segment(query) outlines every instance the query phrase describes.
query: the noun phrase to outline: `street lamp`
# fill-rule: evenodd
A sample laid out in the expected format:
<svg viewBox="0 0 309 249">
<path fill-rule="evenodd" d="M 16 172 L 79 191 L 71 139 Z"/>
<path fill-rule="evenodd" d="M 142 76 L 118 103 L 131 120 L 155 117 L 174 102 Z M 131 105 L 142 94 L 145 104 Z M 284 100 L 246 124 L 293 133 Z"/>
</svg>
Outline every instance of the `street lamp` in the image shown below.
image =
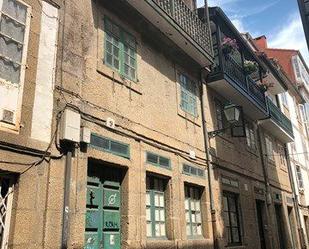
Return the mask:
<svg viewBox="0 0 309 249">
<path fill-rule="evenodd" d="M 234 104 L 229 104 L 224 107 L 223 111 L 226 118 L 226 119 L 230 125 L 228 127 L 213 131 L 209 132 L 208 133 L 209 138 L 212 138 L 222 133 L 226 130 L 233 126 L 233 125 L 239 121 L 241 111 L 241 107 L 237 106 Z"/>
</svg>

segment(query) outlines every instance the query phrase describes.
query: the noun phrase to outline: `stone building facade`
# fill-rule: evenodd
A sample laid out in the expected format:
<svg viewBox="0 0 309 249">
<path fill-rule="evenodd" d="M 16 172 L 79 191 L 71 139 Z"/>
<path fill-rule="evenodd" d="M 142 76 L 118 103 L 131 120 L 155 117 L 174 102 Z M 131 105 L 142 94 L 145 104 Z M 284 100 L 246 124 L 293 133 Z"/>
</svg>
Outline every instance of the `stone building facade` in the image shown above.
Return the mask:
<svg viewBox="0 0 309 249">
<path fill-rule="evenodd" d="M 301 248 L 289 171 L 289 160 L 285 152 L 286 144 L 295 140 L 290 121 L 281 111 L 277 95 L 289 90 L 289 81 L 267 56 L 258 53 L 258 49 L 250 39 L 245 40 L 219 8 L 196 9 L 196 1 L 127 0 L 57 1 L 34 1 L 4 0 L 16 14 L 28 5 L 24 34 L 9 33 L 6 39 L 24 37 L 23 60 L 14 62 L 21 65 L 20 78 L 4 78 L 13 73 L 0 72 L 5 84 L 18 83 L 18 94 L 0 89 L 0 95 L 9 98 L 16 97 L 16 101 L 0 102 L 3 117 L 1 123 L 1 194 L 5 201 L 2 205 L 7 211 L 2 216 L 2 248 L 236 248 L 286 248 Z M 231 103 L 241 110 L 241 119 L 231 127 L 224 116 L 224 109 Z M 238 49 L 229 54 L 221 48 L 224 37 L 236 39 Z M 256 69 L 248 73 L 246 61 L 254 62 Z M 272 88 L 261 90 L 265 82 L 274 84 Z M 15 16 L 15 23 L 19 28 L 23 23 Z M 3 6 L 2 16 L 11 16 Z"/>
</svg>

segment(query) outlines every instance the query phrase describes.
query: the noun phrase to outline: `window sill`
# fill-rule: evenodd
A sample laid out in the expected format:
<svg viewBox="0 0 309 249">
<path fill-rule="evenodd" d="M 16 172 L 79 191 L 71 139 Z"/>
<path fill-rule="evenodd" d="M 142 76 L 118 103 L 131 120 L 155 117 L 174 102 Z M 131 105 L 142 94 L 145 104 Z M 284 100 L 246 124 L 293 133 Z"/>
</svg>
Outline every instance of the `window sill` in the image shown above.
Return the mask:
<svg viewBox="0 0 309 249">
<path fill-rule="evenodd" d="M 133 81 L 128 79 L 115 70 L 114 70 L 106 65 L 102 62 L 98 61 L 97 70 L 97 72 L 104 76 L 108 78 L 115 83 L 122 85 L 131 90 L 141 95 L 142 95 L 142 92 L 141 85 L 138 81 Z"/>
<path fill-rule="evenodd" d="M 178 115 L 183 118 L 192 123 L 200 127 L 201 127 L 200 118 L 201 117 L 197 116 L 196 117 L 192 115 L 187 113 L 180 108 L 182 107 L 179 107 L 178 111 Z"/>
</svg>

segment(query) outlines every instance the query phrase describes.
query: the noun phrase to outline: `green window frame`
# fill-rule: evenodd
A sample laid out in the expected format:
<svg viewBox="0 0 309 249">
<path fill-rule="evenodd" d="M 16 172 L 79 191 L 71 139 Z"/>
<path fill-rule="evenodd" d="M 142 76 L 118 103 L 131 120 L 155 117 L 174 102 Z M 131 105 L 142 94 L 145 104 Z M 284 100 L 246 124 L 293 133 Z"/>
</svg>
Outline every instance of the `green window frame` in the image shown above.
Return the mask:
<svg viewBox="0 0 309 249">
<path fill-rule="evenodd" d="M 185 207 L 186 229 L 186 233 L 189 238 L 203 237 L 202 236 L 203 231 L 202 227 L 202 223 L 201 202 L 201 191 L 199 188 L 191 186 L 185 185 Z"/>
<path fill-rule="evenodd" d="M 146 179 L 146 229 L 148 238 L 157 238 L 166 239 L 166 227 L 165 192 L 166 182 L 164 179 L 160 178 L 150 175 L 148 175 Z"/>
<path fill-rule="evenodd" d="M 104 48 L 104 63 L 108 66 L 115 70 L 120 74 L 125 77 L 135 82 L 137 78 L 137 50 L 136 41 L 135 37 L 125 31 L 109 19 L 110 18 L 105 17 L 104 20 L 105 25 Z"/>
<path fill-rule="evenodd" d="M 93 147 L 106 152 L 129 159 L 130 159 L 130 145 L 117 141 L 107 138 L 92 133 L 91 135 L 90 144 Z"/>
<path fill-rule="evenodd" d="M 157 154 L 150 152 L 146 152 L 146 162 L 155 166 L 162 167 L 162 168 L 171 169 L 171 163 L 169 158 L 161 156 Z"/>
<path fill-rule="evenodd" d="M 240 225 L 239 203 L 239 199 L 237 194 L 224 192 L 223 195 L 223 206 L 224 218 L 225 226 L 227 234 L 227 240 L 229 245 L 241 245 L 241 239 L 242 241 Z"/>
<path fill-rule="evenodd" d="M 205 176 L 205 170 L 201 169 L 197 167 L 192 166 L 187 164 L 183 164 L 183 174 L 204 178 Z"/>
<path fill-rule="evenodd" d="M 197 98 L 196 83 L 191 80 L 187 76 L 183 74 L 179 74 L 179 79 L 181 88 L 180 99 L 181 99 L 180 104 L 181 109 L 186 112 L 196 117 L 197 117 Z"/>
</svg>

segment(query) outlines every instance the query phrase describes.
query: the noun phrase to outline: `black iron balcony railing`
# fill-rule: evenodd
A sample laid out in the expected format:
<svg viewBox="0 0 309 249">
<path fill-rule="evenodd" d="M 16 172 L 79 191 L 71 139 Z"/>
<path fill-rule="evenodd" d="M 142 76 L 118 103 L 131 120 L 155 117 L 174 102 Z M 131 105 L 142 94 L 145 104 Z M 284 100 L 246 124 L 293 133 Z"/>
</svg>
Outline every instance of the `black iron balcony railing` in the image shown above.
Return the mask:
<svg viewBox="0 0 309 249">
<path fill-rule="evenodd" d="M 228 75 L 228 77 L 232 79 L 234 83 L 235 83 L 240 87 L 249 95 L 265 110 L 267 110 L 266 101 L 264 92 L 250 76 L 245 74 L 244 69 L 229 55 L 224 55 L 222 59 L 224 73 Z"/>
<path fill-rule="evenodd" d="M 193 11 L 181 0 L 146 0 L 154 3 L 159 7 L 185 32 L 206 52 L 210 55 L 212 55 L 211 35 L 210 34 L 209 26 L 200 20 L 197 13 Z"/>
<path fill-rule="evenodd" d="M 267 99 L 270 116 L 280 127 L 282 127 L 292 138 L 293 136 L 293 129 L 292 124 L 289 118 L 286 117 L 281 111 L 272 101 L 268 99 L 268 101 Z"/>
</svg>

